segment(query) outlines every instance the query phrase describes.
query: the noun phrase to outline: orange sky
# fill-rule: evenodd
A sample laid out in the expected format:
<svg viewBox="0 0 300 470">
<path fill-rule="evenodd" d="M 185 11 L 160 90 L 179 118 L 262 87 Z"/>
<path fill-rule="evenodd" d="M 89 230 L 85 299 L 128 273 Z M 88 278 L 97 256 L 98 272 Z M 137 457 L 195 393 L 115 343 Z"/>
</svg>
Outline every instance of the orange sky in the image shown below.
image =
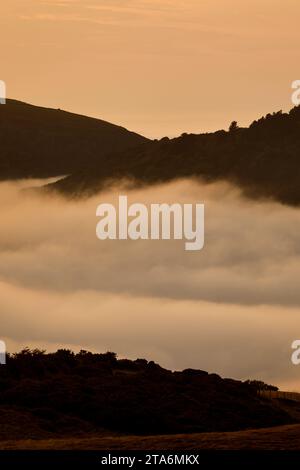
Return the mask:
<svg viewBox="0 0 300 470">
<path fill-rule="evenodd" d="M 172 136 L 184 131 L 199 132 L 225 127 L 234 119 L 244 124 L 269 111 L 291 108 L 291 82 L 299 78 L 299 1 L 293 0 L 125 0 L 2 0 L 0 21 L 1 61 L 0 79 L 5 80 L 9 96 L 36 104 L 60 108 L 95 116 L 120 124 L 151 137 Z"/>
</svg>

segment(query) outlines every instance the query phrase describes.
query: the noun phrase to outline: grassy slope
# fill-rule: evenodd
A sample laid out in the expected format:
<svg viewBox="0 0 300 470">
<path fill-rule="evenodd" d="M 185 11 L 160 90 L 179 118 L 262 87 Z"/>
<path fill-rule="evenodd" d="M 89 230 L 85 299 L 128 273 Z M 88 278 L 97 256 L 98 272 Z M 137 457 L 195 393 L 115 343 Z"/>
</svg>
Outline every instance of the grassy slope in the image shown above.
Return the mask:
<svg viewBox="0 0 300 470">
<path fill-rule="evenodd" d="M 187 434 L 152 436 L 143 437 L 137 436 L 120 437 L 94 436 L 86 438 L 35 440 L 2 441 L 0 444 L 0 450 L 102 450 L 187 450 L 191 449 L 204 450 L 244 450 L 248 449 L 265 450 L 300 450 L 300 424 L 296 424 L 262 429 L 258 429 L 235 432 Z"/>
</svg>

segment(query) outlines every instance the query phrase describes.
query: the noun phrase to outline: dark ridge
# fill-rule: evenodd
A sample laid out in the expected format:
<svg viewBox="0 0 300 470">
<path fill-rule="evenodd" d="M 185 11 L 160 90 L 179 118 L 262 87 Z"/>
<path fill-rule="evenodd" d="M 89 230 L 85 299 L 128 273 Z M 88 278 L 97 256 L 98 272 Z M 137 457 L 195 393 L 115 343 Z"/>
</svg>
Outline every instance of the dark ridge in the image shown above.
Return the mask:
<svg viewBox="0 0 300 470">
<path fill-rule="evenodd" d="M 209 431 L 229 431 L 286 424 L 296 421 L 287 411 L 258 395 L 256 385 L 275 389 L 260 382 L 244 382 L 222 378 L 216 374 L 210 374 L 204 371 L 190 369 L 172 372 L 144 359 L 129 360 L 117 358 L 115 353 L 95 354 L 85 351 L 75 354 L 69 350 L 62 349 L 54 353 L 26 349 L 19 353 L 8 356 L 6 366 L 1 366 L 0 391 L 0 439 L 39 438 L 84 434 L 106 431 L 125 434 L 158 434 L 193 433 Z"/>
<path fill-rule="evenodd" d="M 90 165 L 100 167 L 105 163 L 111 153 L 125 150 L 147 142 L 147 139 L 122 127 L 97 119 L 75 114 L 58 109 L 50 109 L 8 99 L 5 105 L 0 105 L 0 141 L 1 145 L 0 158 L 0 180 L 37 177 L 42 178 L 71 174 Z"/>
<path fill-rule="evenodd" d="M 276 112 L 253 122 L 248 128 L 240 128 L 233 122 L 228 131 L 220 130 L 214 133 L 200 134 L 184 134 L 174 139 L 164 138 L 158 141 L 151 141 L 139 135 L 107 122 L 63 111 L 34 106 L 14 100 L 7 100 L 7 105 L 0 105 L 0 180 L 36 177 L 69 176 L 49 186 L 69 196 L 87 196 L 99 191 L 111 181 L 128 179 L 136 185 L 145 185 L 170 181 L 174 179 L 195 177 L 209 181 L 226 180 L 241 187 L 246 195 L 255 198 L 269 198 L 291 205 L 300 205 L 300 107 L 295 107 L 288 113 Z"/>
<path fill-rule="evenodd" d="M 89 195 L 101 190 L 108 181 L 127 178 L 143 185 L 170 181 L 177 178 L 192 177 L 201 178 L 207 181 L 227 180 L 241 187 L 246 195 L 255 198 L 269 198 L 291 205 L 299 205 L 300 201 L 300 107 L 295 107 L 288 113 L 277 112 L 255 121 L 247 128 L 239 128 L 234 122 L 228 131 L 221 130 L 214 133 L 202 134 L 184 134 L 174 139 L 164 138 L 158 141 L 148 142 L 141 146 L 113 154 L 104 166 L 96 162 L 79 172 L 75 172 L 65 179 L 56 183 L 51 187 L 70 195 Z"/>
</svg>

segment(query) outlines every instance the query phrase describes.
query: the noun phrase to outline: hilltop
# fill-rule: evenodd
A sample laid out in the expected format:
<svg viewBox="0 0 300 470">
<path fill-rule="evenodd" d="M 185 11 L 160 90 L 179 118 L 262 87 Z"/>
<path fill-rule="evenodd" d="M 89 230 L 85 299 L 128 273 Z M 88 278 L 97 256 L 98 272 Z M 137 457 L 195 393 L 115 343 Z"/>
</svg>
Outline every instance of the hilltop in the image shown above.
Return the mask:
<svg viewBox="0 0 300 470">
<path fill-rule="evenodd" d="M 53 188 L 70 195 L 88 195 L 101 190 L 106 181 L 125 178 L 143 185 L 190 177 L 199 178 L 209 182 L 220 180 L 225 180 L 239 186 L 249 196 L 255 198 L 271 198 L 290 205 L 300 205 L 300 107 L 295 107 L 288 113 L 274 113 L 255 121 L 247 128 L 239 128 L 234 122 L 228 131 L 222 130 L 213 133 L 201 134 L 185 134 L 173 139 L 164 138 L 158 141 L 150 142 L 136 148 L 112 154 L 104 168 L 96 163 L 54 184 Z"/>
<path fill-rule="evenodd" d="M 251 383 L 225 378 L 200 370 L 171 371 L 163 368 L 153 362 L 142 359 L 132 360 L 118 359 L 114 353 L 96 354 L 85 351 L 75 354 L 68 350 L 59 350 L 55 353 L 46 353 L 37 350 L 31 351 L 27 349 L 17 354 L 8 356 L 7 365 L 1 368 L 0 391 L 0 436 L 2 440 L 15 439 L 45 439 L 72 436 L 103 435 L 144 435 L 234 431 L 293 423 L 298 422 L 298 415 L 272 401 L 257 395 L 256 389 Z"/>
<path fill-rule="evenodd" d="M 51 109 L 32 105 L 18 101 L 8 99 L 5 105 L 0 105 L 0 140 L 1 144 L 0 163 L 0 180 L 27 178 L 45 178 L 70 174 L 82 170 L 87 166 L 97 166 L 99 172 L 111 153 L 125 150 L 139 145 L 147 141 L 147 139 L 124 128 L 99 119 L 91 118 L 57 109 Z"/>
<path fill-rule="evenodd" d="M 286 204 L 300 205 L 300 107 L 295 107 L 288 113 L 276 112 L 256 120 L 247 128 L 240 128 L 234 121 L 228 131 L 220 130 L 212 133 L 196 134 L 184 134 L 171 140 L 167 137 L 153 141 L 121 127 L 104 121 L 63 111 L 35 106 L 12 100 L 7 100 L 7 105 L 0 105 L 0 135 L 1 143 L 0 166 L 0 180 L 39 177 L 67 176 L 63 179 L 47 187 L 72 197 L 88 196 L 102 190 L 105 185 L 117 180 L 129 179 L 133 184 L 144 185 L 169 181 L 180 178 L 199 178 L 209 182 L 225 180 L 239 186 L 246 195 L 255 198 L 270 198 Z"/>
</svg>

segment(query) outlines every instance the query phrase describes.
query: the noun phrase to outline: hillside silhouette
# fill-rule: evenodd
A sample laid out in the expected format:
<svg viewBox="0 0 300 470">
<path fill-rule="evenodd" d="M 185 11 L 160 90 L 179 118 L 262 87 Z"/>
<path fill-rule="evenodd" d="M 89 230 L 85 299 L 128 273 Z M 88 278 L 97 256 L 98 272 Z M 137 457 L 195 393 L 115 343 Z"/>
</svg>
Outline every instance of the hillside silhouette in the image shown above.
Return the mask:
<svg viewBox="0 0 300 470">
<path fill-rule="evenodd" d="M 255 121 L 247 128 L 239 128 L 234 121 L 228 131 L 221 130 L 214 133 L 200 134 L 185 134 L 173 139 L 164 138 L 158 141 L 146 143 L 136 148 L 111 155 L 105 165 L 99 166 L 99 161 L 79 172 L 75 173 L 53 185 L 57 189 L 71 195 L 91 194 L 101 189 L 105 181 L 126 178 L 140 184 L 149 184 L 170 181 L 177 178 L 194 177 L 208 181 L 225 180 L 241 187 L 246 194 L 251 197 L 271 198 L 290 205 L 300 205 L 300 107 L 295 107 L 288 113 L 274 113 Z"/>
<path fill-rule="evenodd" d="M 31 105 L 17 101 L 8 99 L 5 105 L 0 105 L 0 140 L 1 144 L 0 161 L 0 180 L 23 178 L 39 178 L 65 175 L 81 170 L 87 165 L 101 165 L 109 153 L 119 151 L 133 147 L 147 141 L 147 139 L 122 127 L 97 119 L 87 117 L 55 109 L 50 109 Z"/>
<path fill-rule="evenodd" d="M 128 179 L 135 184 L 142 185 L 171 181 L 178 178 L 195 177 L 208 181 L 225 180 L 241 187 L 248 196 L 270 198 L 292 205 L 300 205 L 300 107 L 295 107 L 288 113 L 277 112 L 258 119 L 247 128 L 240 128 L 235 121 L 230 126 L 228 131 L 220 130 L 213 133 L 197 134 L 183 134 L 179 137 L 172 139 L 165 137 L 160 140 L 152 141 L 123 128 L 104 121 L 59 110 L 43 108 L 8 99 L 7 104 L 0 106 L 0 135 L 1 143 L 0 166 L 0 180 L 36 177 L 68 176 L 48 187 L 70 196 L 85 196 L 93 194 L 112 181 Z"/>
<path fill-rule="evenodd" d="M 26 349 L 14 355 L 8 355 L 7 365 L 1 367 L 0 388 L 0 439 L 44 438 L 100 432 L 147 435 L 223 431 L 230 431 L 293 423 L 295 419 L 284 409 L 257 395 L 255 383 L 222 378 L 215 374 L 209 374 L 205 371 L 188 369 L 181 372 L 172 372 L 144 359 L 130 360 L 117 358 L 114 353 L 96 354 L 85 351 L 75 354 L 69 350 L 59 350 L 55 353 L 46 353 L 42 351 Z"/>
</svg>

